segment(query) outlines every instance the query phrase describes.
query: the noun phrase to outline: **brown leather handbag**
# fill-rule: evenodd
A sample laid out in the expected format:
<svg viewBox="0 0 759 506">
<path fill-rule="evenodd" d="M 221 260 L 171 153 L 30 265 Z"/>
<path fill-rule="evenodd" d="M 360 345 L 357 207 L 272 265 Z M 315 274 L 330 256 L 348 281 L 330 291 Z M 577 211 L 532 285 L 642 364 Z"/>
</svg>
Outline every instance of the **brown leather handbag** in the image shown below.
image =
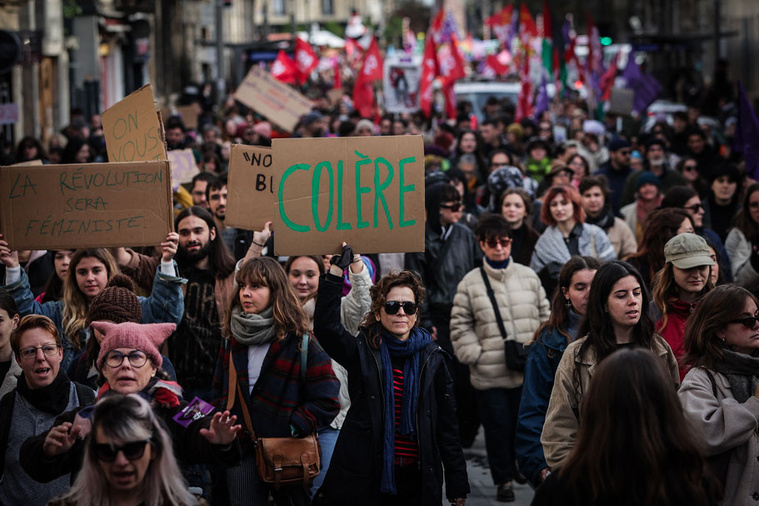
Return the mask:
<svg viewBox="0 0 759 506">
<path fill-rule="evenodd" d="M 320 449 L 316 432 L 302 438 L 291 437 L 277 438 L 265 438 L 257 437 L 253 429 L 249 411 L 244 399 L 231 355 L 230 357 L 229 370 L 229 394 L 227 402 L 227 410 L 231 410 L 235 400 L 235 395 L 238 393 L 245 423 L 251 435 L 255 451 L 256 466 L 259 478 L 266 483 L 273 484 L 277 490 L 282 486 L 301 486 L 305 488 L 309 487 L 311 480 L 319 474 L 321 468 Z M 304 334 L 301 353 L 301 375 L 304 383 L 306 379 L 306 373 L 308 346 L 308 334 Z"/>
</svg>

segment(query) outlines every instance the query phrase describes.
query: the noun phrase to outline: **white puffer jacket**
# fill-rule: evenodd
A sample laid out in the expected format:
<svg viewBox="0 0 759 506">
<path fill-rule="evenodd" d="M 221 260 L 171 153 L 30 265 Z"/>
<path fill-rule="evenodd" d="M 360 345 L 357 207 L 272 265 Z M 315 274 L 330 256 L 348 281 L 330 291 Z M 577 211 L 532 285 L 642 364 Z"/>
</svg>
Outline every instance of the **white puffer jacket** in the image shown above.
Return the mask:
<svg viewBox="0 0 759 506">
<path fill-rule="evenodd" d="M 450 333 L 455 354 L 459 361 L 470 366 L 472 386 L 478 390 L 497 388 L 517 388 L 524 382 L 522 373 L 509 370 L 506 365 L 503 340 L 480 270 L 476 268 L 466 274 L 459 284 L 452 311 Z M 512 260 L 505 269 L 494 269 L 485 261 L 484 267 L 494 292 L 509 340 L 515 340 L 520 343 L 528 343 L 541 323 L 549 317 L 549 303 L 539 279 L 533 270 Z"/>
</svg>

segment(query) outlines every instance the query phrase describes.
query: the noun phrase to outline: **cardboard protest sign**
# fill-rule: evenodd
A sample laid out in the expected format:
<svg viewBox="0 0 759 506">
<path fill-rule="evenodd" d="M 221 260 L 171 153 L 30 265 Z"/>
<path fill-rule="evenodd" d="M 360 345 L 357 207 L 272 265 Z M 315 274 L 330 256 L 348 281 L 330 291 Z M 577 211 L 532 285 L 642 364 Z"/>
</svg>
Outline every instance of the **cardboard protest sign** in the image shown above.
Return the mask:
<svg viewBox="0 0 759 506">
<path fill-rule="evenodd" d="M 361 253 L 415 252 L 424 250 L 425 209 L 424 204 L 424 164 L 423 141 L 421 136 L 389 136 L 377 137 L 273 139 L 273 156 L 281 175 L 276 185 L 276 205 L 274 214 L 275 252 L 282 255 L 339 253 L 342 240 Z"/>
<path fill-rule="evenodd" d="M 167 160 L 163 126 L 155 107 L 151 84 L 147 84 L 102 113 L 102 122 L 109 162 L 126 162 L 160 160 Z"/>
<path fill-rule="evenodd" d="M 278 176 L 273 162 L 272 149 L 268 147 L 240 145 L 236 144 L 231 147 L 228 178 L 228 197 L 225 223 L 230 226 L 251 230 L 261 230 L 267 221 L 273 221 L 276 198 L 276 183 Z"/>
<path fill-rule="evenodd" d="M 160 244 L 173 229 L 173 218 L 169 161 L 84 164 L 0 167 L 0 227 L 12 249 L 74 249 L 92 247 L 149 246 Z"/>
<path fill-rule="evenodd" d="M 614 87 L 611 91 L 610 104 L 608 112 L 616 114 L 629 116 L 633 110 L 634 100 L 634 91 L 623 88 Z"/>
<path fill-rule="evenodd" d="M 301 116 L 310 112 L 312 107 L 311 101 L 291 87 L 277 80 L 264 70 L 257 66 L 253 66 L 235 92 L 235 99 L 258 112 L 287 131 L 292 132 Z"/>
<path fill-rule="evenodd" d="M 414 62 L 388 58 L 385 62 L 385 70 L 383 76 L 383 85 L 384 107 L 387 112 L 394 113 L 411 113 L 419 109 L 419 87 L 421 79 L 421 61 Z"/>
<path fill-rule="evenodd" d="M 171 163 L 171 168 L 172 180 L 174 184 L 181 184 L 190 183 L 193 177 L 200 172 L 195 159 L 192 149 L 186 149 L 182 150 L 172 150 L 167 153 L 168 159 Z"/>
</svg>

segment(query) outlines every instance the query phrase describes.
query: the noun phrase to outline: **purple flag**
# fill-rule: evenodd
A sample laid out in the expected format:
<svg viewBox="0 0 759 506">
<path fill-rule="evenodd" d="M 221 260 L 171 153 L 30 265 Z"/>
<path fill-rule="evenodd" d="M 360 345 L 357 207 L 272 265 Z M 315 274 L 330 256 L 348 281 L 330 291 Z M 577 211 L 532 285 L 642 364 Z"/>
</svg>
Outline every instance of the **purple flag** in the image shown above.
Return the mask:
<svg viewBox="0 0 759 506">
<path fill-rule="evenodd" d="M 534 120 L 537 122 L 542 114 L 550 108 L 550 102 L 547 90 L 546 73 L 544 68 L 542 74 L 541 81 L 536 98 L 535 105 L 534 116 Z"/>
<path fill-rule="evenodd" d="M 742 82 L 739 81 L 738 121 L 732 148 L 734 152 L 743 154 L 746 165 L 747 175 L 754 179 L 759 179 L 759 124 L 753 108 L 745 92 Z"/>
<path fill-rule="evenodd" d="M 629 53 L 627 65 L 622 74 L 627 83 L 626 88 L 634 91 L 633 109 L 639 114 L 643 114 L 651 103 L 658 97 L 662 90 L 655 78 L 648 74 L 643 74 L 635 61 L 634 54 Z"/>
</svg>

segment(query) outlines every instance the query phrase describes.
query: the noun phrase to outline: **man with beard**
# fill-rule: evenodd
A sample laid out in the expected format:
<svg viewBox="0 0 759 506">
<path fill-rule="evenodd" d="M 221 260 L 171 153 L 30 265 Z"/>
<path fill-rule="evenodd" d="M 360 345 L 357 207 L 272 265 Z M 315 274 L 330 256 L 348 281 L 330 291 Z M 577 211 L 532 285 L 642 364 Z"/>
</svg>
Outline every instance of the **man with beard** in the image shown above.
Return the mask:
<svg viewBox="0 0 759 506">
<path fill-rule="evenodd" d="M 226 245 L 237 261 L 244 257 L 249 247 L 252 240 L 253 232 L 247 230 L 230 227 L 225 224 L 228 191 L 226 175 L 214 180 L 209 183 L 206 188 L 206 198 L 217 228 L 225 245 Z"/>
<path fill-rule="evenodd" d="M 211 385 L 222 338 L 221 323 L 233 292 L 235 262 L 222 240 L 212 216 L 208 211 L 196 205 L 182 211 L 175 220 L 175 228 L 179 236 L 179 247 L 175 258 L 182 276 L 187 279 L 184 296 L 185 312 L 174 334 L 167 340 L 169 357 L 174 365 L 178 381 L 183 387 L 185 398 L 190 399 L 196 396 L 210 402 L 213 398 Z M 118 251 L 117 261 L 125 274 L 130 275 L 156 268 L 161 260 L 139 254 L 127 248 Z M 142 286 L 140 278 L 134 280 Z"/>
<path fill-rule="evenodd" d="M 672 187 L 677 186 L 687 185 L 687 182 L 680 172 L 669 167 L 667 160 L 667 146 L 664 140 L 657 138 L 651 138 L 646 145 L 646 168 L 642 171 L 638 171 L 630 174 L 626 181 L 622 201 L 622 206 L 632 203 L 635 199 L 636 188 L 638 179 L 644 172 L 649 172 L 655 175 L 659 180 L 662 192 L 665 192 Z"/>
</svg>

